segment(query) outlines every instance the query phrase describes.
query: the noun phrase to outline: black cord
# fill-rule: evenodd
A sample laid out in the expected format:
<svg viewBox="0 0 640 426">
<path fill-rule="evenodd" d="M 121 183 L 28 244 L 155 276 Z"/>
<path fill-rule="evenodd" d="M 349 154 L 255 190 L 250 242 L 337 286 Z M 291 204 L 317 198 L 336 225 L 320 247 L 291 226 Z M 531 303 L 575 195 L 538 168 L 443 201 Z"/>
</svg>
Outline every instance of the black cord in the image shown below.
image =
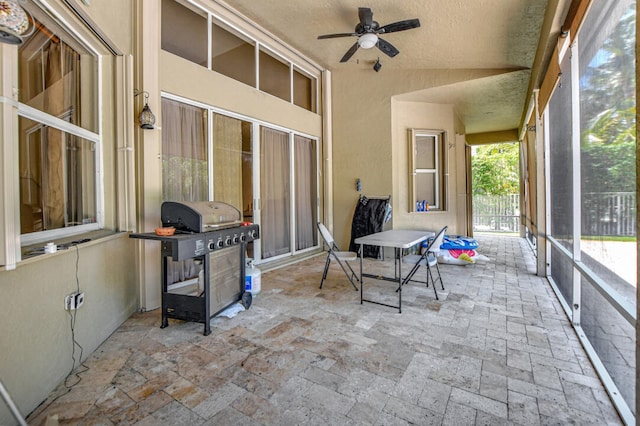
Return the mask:
<svg viewBox="0 0 640 426">
<path fill-rule="evenodd" d="M 72 344 L 72 352 L 71 356 L 73 361 L 71 370 L 65 379 L 64 384 L 67 389 L 71 389 L 82 380 L 80 374 L 89 370 L 89 368 L 82 360 L 83 353 L 84 349 L 77 341 L 75 337 L 75 329 L 77 309 L 74 309 L 72 314 L 70 309 L 68 313 L 70 317 L 70 324 Z M 76 293 L 80 293 L 79 274 L 79 248 L 77 243 L 75 244 L 76 250 L 76 263 L 75 267 L 76 287 Z M 79 362 L 78 367 L 83 367 L 83 369 L 75 372 L 74 371 L 76 364 L 75 352 L 77 346 L 79 349 Z M 69 380 L 73 375 L 77 379 L 73 384 L 68 384 Z"/>
<path fill-rule="evenodd" d="M 75 340 L 75 328 L 77 309 L 72 313 L 69 311 L 72 342 L 72 359 L 73 363 L 70 371 L 64 381 L 64 385 L 67 390 L 67 392 L 59 394 L 50 401 L 45 401 L 37 408 L 39 409 L 46 402 L 47 402 L 46 406 L 41 410 L 45 410 L 61 397 L 71 391 L 73 387 L 80 383 L 83 378 L 79 375 L 91 369 L 82 361 L 82 359 L 84 348 Z M 78 245 L 91 240 L 87 239 L 81 240 L 75 241 L 68 244 L 57 246 L 62 249 L 67 249 L 72 246 L 76 246 L 76 263 L 75 267 L 76 287 L 77 293 L 80 293 L 79 274 L 79 250 Z M 76 345 L 80 351 L 80 360 L 79 367 L 82 366 L 84 370 L 74 372 L 76 362 L 75 355 Z M 73 383 L 69 385 L 69 380 L 73 375 L 77 380 Z M 30 415 L 31 415 L 37 411 L 35 409 Z M 44 248 L 42 248 L 42 253 L 44 253 Z"/>
</svg>

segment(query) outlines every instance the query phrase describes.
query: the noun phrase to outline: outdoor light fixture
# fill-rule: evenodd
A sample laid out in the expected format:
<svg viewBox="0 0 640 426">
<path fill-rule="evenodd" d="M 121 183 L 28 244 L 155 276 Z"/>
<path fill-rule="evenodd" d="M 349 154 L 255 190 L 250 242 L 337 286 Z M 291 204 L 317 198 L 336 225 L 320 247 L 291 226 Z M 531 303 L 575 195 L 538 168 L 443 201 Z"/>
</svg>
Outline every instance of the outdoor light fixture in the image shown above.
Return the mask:
<svg viewBox="0 0 640 426">
<path fill-rule="evenodd" d="M 28 33 L 30 18 L 29 20 L 28 12 L 24 10 L 17 0 L 0 0 L 0 42 L 16 45 L 22 44 L 26 38 L 35 32 L 35 25 L 32 24 L 30 31 Z"/>
<path fill-rule="evenodd" d="M 361 48 L 366 49 L 372 48 L 373 47 L 377 44 L 378 40 L 378 36 L 376 34 L 372 33 L 366 33 L 362 35 L 361 35 L 358 40 L 358 44 Z"/>
<path fill-rule="evenodd" d="M 155 117 L 150 108 L 148 104 L 149 93 L 145 91 L 139 91 L 135 90 L 134 98 L 143 93 L 145 97 L 145 104 L 142 110 L 139 115 L 140 128 L 145 129 L 154 129 Z"/>
<path fill-rule="evenodd" d="M 373 66 L 373 70 L 377 72 L 382 68 L 382 64 L 380 63 L 379 58 L 378 58 L 374 64 Z"/>
</svg>

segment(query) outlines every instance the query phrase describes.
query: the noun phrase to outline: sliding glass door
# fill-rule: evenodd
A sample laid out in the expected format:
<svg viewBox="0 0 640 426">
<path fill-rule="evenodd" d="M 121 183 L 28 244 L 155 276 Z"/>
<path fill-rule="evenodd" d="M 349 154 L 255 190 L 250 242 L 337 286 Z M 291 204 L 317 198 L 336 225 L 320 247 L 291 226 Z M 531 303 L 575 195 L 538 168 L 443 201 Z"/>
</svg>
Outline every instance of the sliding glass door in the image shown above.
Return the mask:
<svg viewBox="0 0 640 426">
<path fill-rule="evenodd" d="M 261 161 L 260 190 L 261 198 L 261 242 L 263 259 L 277 257 L 291 252 L 290 238 L 291 220 L 291 184 L 290 161 L 290 145 L 288 133 L 267 128 L 261 127 L 260 155 Z"/>
<path fill-rule="evenodd" d="M 317 184 L 317 142 L 310 138 L 262 126 L 260 132 L 260 163 L 261 237 L 262 259 L 269 259 L 287 256 L 299 251 L 315 247 L 318 245 L 316 225 L 318 215 Z"/>
</svg>

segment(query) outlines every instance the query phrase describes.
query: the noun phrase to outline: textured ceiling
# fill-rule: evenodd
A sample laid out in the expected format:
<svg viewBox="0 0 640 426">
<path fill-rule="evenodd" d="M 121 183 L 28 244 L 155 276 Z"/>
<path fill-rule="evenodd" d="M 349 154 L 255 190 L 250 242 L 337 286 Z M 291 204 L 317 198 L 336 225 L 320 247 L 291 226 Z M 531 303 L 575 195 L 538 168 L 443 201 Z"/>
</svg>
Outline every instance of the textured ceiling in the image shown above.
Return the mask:
<svg viewBox="0 0 640 426">
<path fill-rule="evenodd" d="M 532 66 L 538 46 L 547 0 L 370 0 L 366 2 L 350 0 L 224 0 L 227 4 L 326 69 L 343 72 L 360 67 L 368 66 L 379 57 L 384 66 L 380 72 L 390 73 L 403 70 L 480 69 L 499 69 L 504 71 L 495 76 L 401 95 L 400 99 L 416 101 L 453 103 L 468 133 L 486 132 L 517 128 L 521 119 Z M 348 37 L 318 40 L 317 35 L 353 32 L 358 20 L 358 7 L 370 7 L 374 18 L 381 26 L 406 19 L 418 18 L 421 24 L 419 28 L 387 34 L 382 37 L 401 52 L 391 59 L 377 49 L 359 49 L 347 63 L 339 63 L 342 56 L 356 41 L 357 37 Z"/>
</svg>

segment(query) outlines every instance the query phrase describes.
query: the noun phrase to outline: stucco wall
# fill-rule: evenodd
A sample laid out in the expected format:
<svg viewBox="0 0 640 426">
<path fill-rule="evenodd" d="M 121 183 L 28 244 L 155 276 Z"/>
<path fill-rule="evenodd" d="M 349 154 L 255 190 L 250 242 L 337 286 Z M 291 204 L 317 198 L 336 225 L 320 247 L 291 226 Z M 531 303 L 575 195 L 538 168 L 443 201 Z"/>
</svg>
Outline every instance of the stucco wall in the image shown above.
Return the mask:
<svg viewBox="0 0 640 426">
<path fill-rule="evenodd" d="M 0 378 L 23 415 L 29 415 L 65 378 L 72 368 L 72 344 L 69 312 L 64 310 L 64 297 L 76 290 L 76 261 L 78 266 L 77 278 L 81 291 L 85 293 L 85 303 L 77 312 L 75 330 L 76 341 L 83 347 L 83 359 L 88 356 L 123 322 L 138 308 L 138 290 L 135 277 L 134 245 L 127 233 L 113 231 L 118 227 L 117 158 L 119 154 L 116 148 L 121 141 L 123 123 L 118 121 L 117 113 L 122 107 L 116 104 L 114 80 L 115 65 L 110 55 L 104 58 L 102 69 L 105 83 L 101 89 L 104 97 L 100 110 L 103 129 L 101 168 L 103 172 L 105 227 L 108 231 L 90 234 L 92 241 L 54 254 L 43 255 L 19 262 L 14 270 L 0 270 Z M 92 2 L 87 8 L 77 1 L 78 6 L 120 53 L 131 54 L 132 37 L 133 3 L 129 0 L 116 0 L 108 2 Z M 52 6 L 69 22 L 75 22 L 84 37 L 92 38 L 61 2 L 51 2 Z M 16 423 L 5 404 L 0 402 L 0 425 L 10 425 Z M 103 378 L 106 386 L 111 379 L 108 370 Z M 77 346 L 75 356 L 79 360 L 80 354 Z"/>
<path fill-rule="evenodd" d="M 77 312 L 75 327 L 75 338 L 84 349 L 83 357 L 87 357 L 124 321 L 136 310 L 138 302 L 137 289 L 134 284 L 134 258 L 132 254 L 132 244 L 126 233 L 120 233 L 103 238 L 52 254 L 42 255 L 19 264 L 15 270 L 0 272 L 0 313 L 0 377 L 24 417 L 35 409 L 65 378 L 72 368 L 72 344 L 69 311 L 64 310 L 64 297 L 76 290 L 76 261 L 78 266 L 77 278 L 81 291 L 85 293 L 85 303 Z M 0 424 L 7 425 L 16 423 L 4 404 L 0 404 Z M 109 371 L 104 371 L 105 387 L 110 382 Z M 76 361 L 81 356 L 76 346 Z"/>
<path fill-rule="evenodd" d="M 458 169 L 464 171 L 464 164 L 458 166 L 456 151 L 465 147 L 456 147 L 456 137 L 454 125 L 454 109 L 452 105 L 442 104 L 432 104 L 416 102 L 403 102 L 393 100 L 392 104 L 393 148 L 393 171 L 394 191 L 392 199 L 394 220 L 393 227 L 397 229 L 427 229 L 436 232 L 445 225 L 449 227 L 449 233 L 457 232 L 456 214 L 458 209 L 456 193 Z M 441 130 L 445 132 L 446 153 L 448 172 L 446 188 L 447 211 L 410 212 L 409 189 L 409 167 L 408 130 L 412 128 L 418 129 Z"/>
<path fill-rule="evenodd" d="M 447 224 L 452 232 L 458 231 L 463 232 L 466 215 L 460 215 L 460 209 L 464 209 L 464 180 L 459 179 L 456 173 L 464 173 L 464 132 L 452 106 L 447 104 L 432 104 L 417 102 L 391 101 L 396 96 L 483 77 L 494 72 L 489 70 L 414 70 L 401 72 L 386 68 L 377 73 L 368 67 L 355 70 L 340 69 L 332 71 L 333 121 L 333 143 L 332 147 L 334 208 L 333 212 L 334 236 L 340 247 L 348 247 L 351 233 L 351 223 L 358 196 L 355 183 L 358 178 L 362 181 L 362 195 L 392 195 L 393 222 L 386 225 L 387 229 L 416 227 L 426 229 L 435 229 Z M 407 149 L 407 127 L 433 128 L 447 130 L 448 142 L 454 146 L 449 149 L 449 208 L 447 212 L 428 214 L 409 214 L 406 187 L 408 172 L 406 167 Z"/>
</svg>

